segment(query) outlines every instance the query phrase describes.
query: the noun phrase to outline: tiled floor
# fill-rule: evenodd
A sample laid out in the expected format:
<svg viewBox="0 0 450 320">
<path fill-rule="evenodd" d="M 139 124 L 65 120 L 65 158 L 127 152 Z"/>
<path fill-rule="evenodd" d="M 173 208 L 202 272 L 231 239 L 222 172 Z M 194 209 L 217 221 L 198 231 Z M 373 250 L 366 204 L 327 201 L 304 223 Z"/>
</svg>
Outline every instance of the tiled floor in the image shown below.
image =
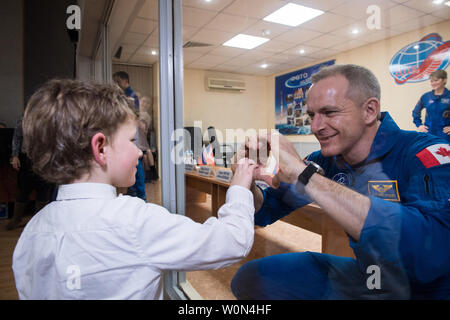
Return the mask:
<svg viewBox="0 0 450 320">
<path fill-rule="evenodd" d="M 231 300 L 235 299 L 230 290 L 230 283 L 232 278 L 240 266 L 247 261 L 270 255 L 290 252 L 307 251 L 321 251 L 321 236 L 302 229 L 282 221 L 277 222 L 264 228 L 257 228 L 255 232 L 255 238 L 253 247 L 247 258 L 236 264 L 229 267 L 218 270 L 187 272 L 187 279 L 195 290 L 205 299 L 212 300 L 220 299 L 223 300 Z M 13 250 L 23 228 L 21 228 L 11 231 L 6 231 L 5 226 L 8 220 L 0 220 L 0 300 L 9 299 L 17 299 L 17 293 L 15 289 L 13 274 L 11 268 L 11 262 Z M 211 216 L 210 209 L 210 197 L 208 196 L 206 202 L 187 205 L 186 215 L 190 217 L 195 221 L 202 222 Z M 161 191 L 159 182 L 154 182 L 146 185 L 147 194 L 147 198 L 150 202 L 161 204 Z"/>
</svg>

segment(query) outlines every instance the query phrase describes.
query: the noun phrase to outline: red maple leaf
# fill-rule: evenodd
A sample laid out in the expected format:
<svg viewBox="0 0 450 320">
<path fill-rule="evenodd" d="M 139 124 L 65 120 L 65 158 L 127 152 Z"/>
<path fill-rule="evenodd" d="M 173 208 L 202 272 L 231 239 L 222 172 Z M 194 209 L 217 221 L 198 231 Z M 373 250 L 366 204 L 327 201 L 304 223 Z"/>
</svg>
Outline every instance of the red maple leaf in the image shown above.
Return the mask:
<svg viewBox="0 0 450 320">
<path fill-rule="evenodd" d="M 450 157 L 450 150 L 447 149 L 443 147 L 440 147 L 438 151 L 435 153 L 444 157 Z"/>
</svg>

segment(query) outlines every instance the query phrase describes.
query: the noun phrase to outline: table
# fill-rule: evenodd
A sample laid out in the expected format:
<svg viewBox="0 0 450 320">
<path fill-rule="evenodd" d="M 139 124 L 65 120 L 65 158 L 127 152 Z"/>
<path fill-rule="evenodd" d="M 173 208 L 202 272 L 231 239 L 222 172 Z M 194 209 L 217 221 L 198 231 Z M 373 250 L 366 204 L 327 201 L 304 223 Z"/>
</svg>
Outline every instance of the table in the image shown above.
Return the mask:
<svg viewBox="0 0 450 320">
<path fill-rule="evenodd" d="M 212 215 L 217 216 L 217 212 L 220 207 L 225 203 L 226 197 L 226 193 L 228 189 L 230 184 L 226 182 L 219 181 L 213 177 L 208 177 L 202 176 L 196 173 L 188 172 L 185 173 L 186 183 L 186 202 L 204 202 L 206 199 L 205 195 L 210 193 L 211 197 L 211 211 Z"/>
<path fill-rule="evenodd" d="M 310 204 L 296 210 L 281 220 L 307 230 L 322 235 L 322 252 L 329 254 L 346 257 L 354 257 L 353 251 L 349 245 L 347 235 L 341 226 L 340 226 L 330 218 L 325 213 L 317 204 Z M 186 202 L 202 202 L 206 201 L 206 194 L 211 194 L 211 211 L 212 215 L 217 216 L 217 211 L 225 202 L 226 196 L 226 192 L 230 184 L 217 180 L 213 177 L 205 177 L 193 172 L 185 172 L 186 192 Z"/>
</svg>

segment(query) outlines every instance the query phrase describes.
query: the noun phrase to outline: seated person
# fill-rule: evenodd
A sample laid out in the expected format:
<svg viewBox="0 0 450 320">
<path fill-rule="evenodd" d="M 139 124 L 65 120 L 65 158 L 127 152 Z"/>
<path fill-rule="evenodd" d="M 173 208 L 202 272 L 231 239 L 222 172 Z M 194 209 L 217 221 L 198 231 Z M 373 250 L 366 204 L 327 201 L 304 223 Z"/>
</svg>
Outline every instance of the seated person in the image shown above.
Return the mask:
<svg viewBox="0 0 450 320">
<path fill-rule="evenodd" d="M 15 248 L 12 266 L 20 299 L 163 299 L 163 272 L 169 270 L 193 270 L 222 268 L 238 261 L 248 254 L 253 243 L 254 227 L 253 215 L 254 211 L 252 194 L 249 190 L 254 165 L 245 160 L 240 163 L 226 196 L 226 203 L 219 209 L 218 218 L 212 217 L 203 224 L 197 223 L 187 217 L 171 213 L 164 208 L 130 196 L 117 196 L 115 187 L 127 187 L 134 184 L 137 160 L 143 155 L 134 143 L 137 128 L 135 111 L 130 107 L 124 94 L 113 86 L 89 84 L 71 80 L 51 80 L 32 96 L 27 106 L 23 122 L 25 150 L 33 163 L 34 170 L 45 179 L 59 185 L 57 199 L 37 213 L 26 226 Z"/>
</svg>

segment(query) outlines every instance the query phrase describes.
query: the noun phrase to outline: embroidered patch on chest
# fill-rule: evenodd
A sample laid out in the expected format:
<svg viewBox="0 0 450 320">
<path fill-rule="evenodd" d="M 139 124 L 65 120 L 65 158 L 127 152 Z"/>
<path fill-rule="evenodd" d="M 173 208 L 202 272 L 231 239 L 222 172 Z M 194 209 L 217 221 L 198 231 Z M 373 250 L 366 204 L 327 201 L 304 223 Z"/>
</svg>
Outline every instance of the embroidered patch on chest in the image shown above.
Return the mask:
<svg viewBox="0 0 450 320">
<path fill-rule="evenodd" d="M 348 174 L 344 173 L 339 173 L 335 175 L 334 175 L 332 179 L 334 181 L 342 185 L 346 186 L 350 186 L 351 182 L 350 180 L 350 176 Z"/>
<path fill-rule="evenodd" d="M 437 144 L 428 147 L 424 149 L 418 153 L 416 155 L 426 168 L 432 167 L 445 164 L 450 162 L 450 144 Z"/>
<path fill-rule="evenodd" d="M 368 181 L 368 189 L 369 195 L 371 195 L 380 198 L 384 200 L 400 202 L 400 198 L 398 190 L 398 185 L 397 180 L 394 180 L 390 181 Z"/>
</svg>

